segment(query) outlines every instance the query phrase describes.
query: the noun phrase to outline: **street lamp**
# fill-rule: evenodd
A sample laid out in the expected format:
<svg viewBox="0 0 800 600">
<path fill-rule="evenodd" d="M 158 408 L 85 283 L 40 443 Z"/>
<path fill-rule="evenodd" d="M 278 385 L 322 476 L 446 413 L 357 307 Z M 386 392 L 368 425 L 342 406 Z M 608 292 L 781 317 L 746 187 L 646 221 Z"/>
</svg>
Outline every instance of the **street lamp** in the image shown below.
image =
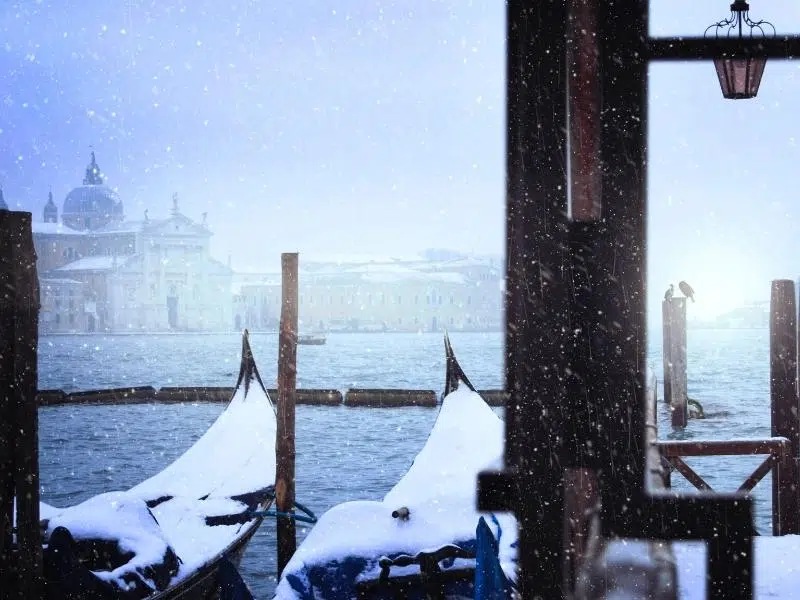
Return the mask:
<svg viewBox="0 0 800 600">
<path fill-rule="evenodd" d="M 745 58 L 715 58 L 714 63 L 724 98 L 729 99 L 746 99 L 756 97 L 766 62 L 766 57 L 747 57 Z M 735 0 L 730 6 L 731 16 L 706 28 L 705 37 L 711 29 L 715 29 L 715 37 L 719 38 L 721 33 L 726 30 L 727 36 L 736 35 L 741 39 L 743 35 L 743 26 L 747 26 L 751 38 L 757 31 L 762 37 L 766 37 L 764 27 L 771 27 L 773 36 L 776 32 L 774 26 L 767 21 L 762 20 L 755 22 L 749 18 L 749 4 L 744 0 Z"/>
</svg>

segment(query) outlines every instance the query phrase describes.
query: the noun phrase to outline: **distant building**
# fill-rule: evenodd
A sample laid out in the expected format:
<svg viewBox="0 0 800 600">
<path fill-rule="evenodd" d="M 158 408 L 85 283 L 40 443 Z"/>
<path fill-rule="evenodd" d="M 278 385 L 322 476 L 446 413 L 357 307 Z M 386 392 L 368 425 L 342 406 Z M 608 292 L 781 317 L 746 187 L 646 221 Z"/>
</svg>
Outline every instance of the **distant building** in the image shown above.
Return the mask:
<svg viewBox="0 0 800 600">
<path fill-rule="evenodd" d="M 122 201 L 116 192 L 105 184 L 93 152 L 82 185 L 69 192 L 64 201 L 61 222 L 51 192 L 43 211 L 43 221 L 32 223 L 42 301 L 40 320 L 42 334 L 61 332 L 180 331 L 228 330 L 233 325 L 231 296 L 232 270 L 209 255 L 209 240 L 212 235 L 204 220 L 200 225 L 179 212 L 177 196 L 173 196 L 171 215 L 164 219 L 149 219 L 145 210 L 144 220 L 126 221 Z"/>
<path fill-rule="evenodd" d="M 503 326 L 503 290 L 504 272 L 501 264 L 494 259 L 465 257 L 442 260 L 346 259 L 342 261 L 304 261 L 301 254 L 299 281 L 299 315 L 301 329 L 335 331 L 438 331 L 445 329 L 468 331 L 500 330 Z M 236 328 L 277 329 L 280 316 L 281 290 L 280 274 L 263 274 L 260 279 L 251 277 L 241 282 L 234 300 Z"/>
</svg>

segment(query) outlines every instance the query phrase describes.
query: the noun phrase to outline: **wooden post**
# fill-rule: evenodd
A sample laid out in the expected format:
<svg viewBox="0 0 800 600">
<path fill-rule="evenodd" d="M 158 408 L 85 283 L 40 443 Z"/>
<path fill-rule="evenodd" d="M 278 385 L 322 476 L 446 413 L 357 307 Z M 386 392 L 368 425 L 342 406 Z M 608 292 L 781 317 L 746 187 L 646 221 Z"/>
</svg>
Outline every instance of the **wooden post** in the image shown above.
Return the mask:
<svg viewBox="0 0 800 600">
<path fill-rule="evenodd" d="M 592 538 L 597 535 L 600 509 L 600 496 L 597 470 L 592 469 L 566 468 L 564 472 L 564 502 L 563 579 L 562 588 L 565 598 L 573 598 L 579 573 L 590 556 L 592 548 L 597 545 L 597 540 Z"/>
<path fill-rule="evenodd" d="M 0 487 L 2 534 L 0 538 L 0 583 L 4 591 L 21 598 L 39 599 L 42 593 L 42 552 L 39 517 L 38 407 L 36 402 L 39 293 L 35 251 L 33 244 L 30 213 L 4 211 L 0 212 L 0 325 L 0 441 L 0 472 L 2 476 Z M 11 552 L 14 496 L 16 500 L 17 551 L 15 555 Z"/>
<path fill-rule="evenodd" d="M 673 428 L 687 426 L 688 420 L 687 362 L 686 357 L 687 340 L 686 333 L 686 299 L 682 297 L 675 297 L 665 303 L 665 321 L 669 323 L 669 357 L 668 372 L 664 373 L 665 389 L 669 388 L 670 392 L 671 424 Z"/>
<path fill-rule="evenodd" d="M 663 372 L 664 402 L 671 406 L 672 395 L 670 369 L 671 359 L 670 353 L 671 351 L 671 309 L 672 305 L 670 301 L 664 300 L 662 303 L 662 356 Z"/>
<path fill-rule="evenodd" d="M 278 367 L 278 410 L 276 448 L 277 469 L 276 474 L 276 508 L 278 512 L 288 513 L 294 511 L 295 491 L 295 404 L 298 319 L 298 253 L 283 253 L 281 257 L 282 261 L 282 302 L 280 322 Z M 296 549 L 296 532 L 294 519 L 278 516 L 277 521 L 277 572 L 279 578 Z"/>
<path fill-rule="evenodd" d="M 773 535 L 800 534 L 800 478 L 800 435 L 797 388 L 797 325 L 795 291 L 794 284 L 791 280 L 773 280 L 771 288 L 770 323 L 770 388 L 771 410 L 771 435 L 786 437 L 790 442 L 790 458 L 779 466 L 772 478 L 773 507 Z"/>
<path fill-rule="evenodd" d="M 594 0 L 569 0 L 568 5 L 568 28 L 567 59 L 569 67 L 567 82 L 569 92 L 568 113 L 570 149 L 570 168 L 571 186 L 570 211 L 572 219 L 579 221 L 597 221 L 601 218 L 602 168 L 600 157 L 600 140 L 601 134 L 600 113 L 601 101 L 600 78 L 596 76 L 600 67 L 596 6 Z"/>
<path fill-rule="evenodd" d="M 9 234 L 11 227 L 10 212 L 0 210 L 0 387 L 0 466 L 0 524 L 2 531 L 0 538 L 0 589 L 13 590 L 16 586 L 14 555 L 11 553 L 12 535 L 14 489 L 14 456 L 15 410 L 13 393 L 14 351 L 15 339 L 13 306 L 14 272 L 13 240 Z"/>
</svg>

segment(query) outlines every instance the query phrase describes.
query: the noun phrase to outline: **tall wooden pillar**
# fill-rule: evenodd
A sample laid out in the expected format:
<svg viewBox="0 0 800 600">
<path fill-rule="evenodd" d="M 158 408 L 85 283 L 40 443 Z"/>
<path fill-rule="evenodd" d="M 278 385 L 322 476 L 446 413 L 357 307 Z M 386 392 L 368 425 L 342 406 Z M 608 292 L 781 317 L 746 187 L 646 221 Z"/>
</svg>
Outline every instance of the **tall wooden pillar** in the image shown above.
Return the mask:
<svg viewBox="0 0 800 600">
<path fill-rule="evenodd" d="M 42 592 L 42 550 L 39 526 L 38 412 L 36 403 L 39 290 L 30 213 L 0 210 L 0 478 L 0 523 L 2 530 L 0 537 L 0 588 L 12 598 L 38 599 Z M 10 527 L 16 515 L 16 553 L 11 553 L 12 533 Z M 16 497 L 16 512 L 12 507 Z"/>
</svg>

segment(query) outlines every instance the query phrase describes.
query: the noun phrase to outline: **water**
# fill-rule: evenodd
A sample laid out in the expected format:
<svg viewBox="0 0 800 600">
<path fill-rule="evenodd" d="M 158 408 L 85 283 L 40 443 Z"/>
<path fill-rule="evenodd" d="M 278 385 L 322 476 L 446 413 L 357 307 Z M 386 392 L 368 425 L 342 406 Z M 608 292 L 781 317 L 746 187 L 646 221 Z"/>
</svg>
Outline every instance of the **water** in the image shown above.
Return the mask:
<svg viewBox="0 0 800 600">
<path fill-rule="evenodd" d="M 219 404 L 178 405 L 72 406 L 42 408 L 40 415 L 42 501 L 59 506 L 74 504 L 98 493 L 128 487 L 157 472 L 191 445 L 208 427 L 223 408 Z M 379 499 L 400 478 L 424 443 L 437 414 L 435 408 L 370 409 L 297 406 L 297 498 L 319 515 L 336 503 L 357 499 Z M 234 335 L 64 336 L 42 338 L 40 346 L 40 388 L 72 390 L 135 385 L 233 385 L 238 372 L 240 337 Z M 768 330 L 692 330 L 688 336 L 689 394 L 700 401 L 711 418 L 692 422 L 686 431 L 672 434 L 665 405 L 659 404 L 662 439 L 724 439 L 770 435 Z M 298 386 L 308 388 L 391 387 L 441 390 L 444 382 L 443 337 L 433 334 L 331 334 L 326 346 L 303 346 L 298 349 Z M 478 388 L 502 388 L 503 334 L 453 334 L 451 338 L 462 366 Z M 269 598 L 276 582 L 274 522 L 263 524 L 245 554 L 241 571 L 257 598 Z M 687 460 L 715 490 L 735 490 L 761 461 L 759 457 L 716 457 Z M 272 334 L 251 334 L 251 345 L 266 385 L 274 385 L 277 368 L 277 337 Z M 756 488 L 757 527 L 765 534 L 771 532 L 769 475 Z M 658 376 L 661 372 L 661 339 L 652 335 L 648 360 Z M 676 473 L 672 483 L 677 489 L 691 489 Z M 298 541 L 308 531 L 298 523 Z"/>
</svg>

